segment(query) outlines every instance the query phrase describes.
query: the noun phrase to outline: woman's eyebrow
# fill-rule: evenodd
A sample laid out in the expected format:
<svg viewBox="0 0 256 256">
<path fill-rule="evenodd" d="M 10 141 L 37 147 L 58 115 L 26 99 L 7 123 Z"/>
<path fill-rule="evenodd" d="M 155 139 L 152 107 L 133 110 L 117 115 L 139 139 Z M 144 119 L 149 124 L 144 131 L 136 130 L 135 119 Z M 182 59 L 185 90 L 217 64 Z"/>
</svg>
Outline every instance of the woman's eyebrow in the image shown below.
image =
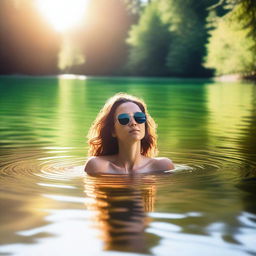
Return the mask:
<svg viewBox="0 0 256 256">
<path fill-rule="evenodd" d="M 130 112 L 121 112 L 117 115 L 124 114 L 134 114 L 138 112 L 142 112 L 143 114 L 143 111 L 139 110 L 138 111 Z"/>
</svg>

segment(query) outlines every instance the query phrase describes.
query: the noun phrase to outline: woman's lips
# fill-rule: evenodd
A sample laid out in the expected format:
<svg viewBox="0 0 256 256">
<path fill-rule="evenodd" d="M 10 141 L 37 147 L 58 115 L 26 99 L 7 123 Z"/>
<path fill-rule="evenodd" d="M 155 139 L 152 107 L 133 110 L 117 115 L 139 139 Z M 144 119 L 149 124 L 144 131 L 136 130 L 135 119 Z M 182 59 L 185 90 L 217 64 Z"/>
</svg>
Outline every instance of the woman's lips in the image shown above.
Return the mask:
<svg viewBox="0 0 256 256">
<path fill-rule="evenodd" d="M 129 133 L 140 132 L 140 130 L 134 129 L 132 130 L 130 130 Z"/>
</svg>

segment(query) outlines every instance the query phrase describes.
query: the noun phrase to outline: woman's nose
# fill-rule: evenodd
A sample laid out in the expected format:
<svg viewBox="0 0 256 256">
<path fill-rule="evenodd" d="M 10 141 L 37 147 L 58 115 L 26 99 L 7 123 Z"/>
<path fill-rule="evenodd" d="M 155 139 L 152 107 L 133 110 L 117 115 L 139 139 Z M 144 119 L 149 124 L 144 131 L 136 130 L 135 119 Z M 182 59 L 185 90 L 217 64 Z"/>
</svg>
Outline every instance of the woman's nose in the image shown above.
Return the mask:
<svg viewBox="0 0 256 256">
<path fill-rule="evenodd" d="M 130 125 L 133 126 L 137 124 L 133 116 L 132 116 L 130 120 Z"/>
</svg>

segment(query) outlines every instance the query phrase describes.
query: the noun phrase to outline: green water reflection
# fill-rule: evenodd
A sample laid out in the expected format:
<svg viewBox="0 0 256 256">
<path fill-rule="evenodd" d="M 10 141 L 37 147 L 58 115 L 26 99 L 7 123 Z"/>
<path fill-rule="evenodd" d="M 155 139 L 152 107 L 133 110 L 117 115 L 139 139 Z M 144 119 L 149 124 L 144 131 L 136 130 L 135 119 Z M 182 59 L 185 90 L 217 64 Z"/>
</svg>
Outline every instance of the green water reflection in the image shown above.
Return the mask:
<svg viewBox="0 0 256 256">
<path fill-rule="evenodd" d="M 163 154 L 168 154 L 172 151 L 187 151 L 191 148 L 206 149 L 215 147 L 230 148 L 241 153 L 243 146 L 254 152 L 255 138 L 253 134 L 255 130 L 255 85 L 246 83 L 218 83 L 196 80 L 141 79 L 109 78 L 85 78 L 78 79 L 56 78 L 37 78 L 1 77 L 0 86 L 1 93 L 0 98 L 1 130 L 4 140 L 0 143 L 6 143 L 15 147 L 20 145 L 24 146 L 39 145 L 71 147 L 85 147 L 85 136 L 89 127 L 95 116 L 107 98 L 120 91 L 136 95 L 143 98 L 148 105 L 149 111 L 158 124 L 159 146 Z"/>
</svg>

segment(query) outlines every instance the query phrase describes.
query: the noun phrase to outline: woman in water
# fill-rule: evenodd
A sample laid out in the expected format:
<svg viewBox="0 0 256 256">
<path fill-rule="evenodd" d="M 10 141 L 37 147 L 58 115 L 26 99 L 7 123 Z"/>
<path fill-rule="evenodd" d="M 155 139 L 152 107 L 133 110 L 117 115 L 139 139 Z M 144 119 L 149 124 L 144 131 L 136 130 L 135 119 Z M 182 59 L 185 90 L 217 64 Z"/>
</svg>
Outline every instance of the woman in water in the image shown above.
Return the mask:
<svg viewBox="0 0 256 256">
<path fill-rule="evenodd" d="M 90 157 L 85 166 L 85 170 L 89 175 L 112 174 L 131 174 L 148 173 L 156 171 L 164 171 L 173 169 L 174 166 L 171 160 L 167 158 L 154 158 L 157 153 L 156 138 L 156 125 L 154 121 L 147 111 L 146 104 L 139 98 L 123 93 L 118 93 L 108 100 L 99 113 L 91 127 L 88 134 L 89 152 Z"/>
</svg>

